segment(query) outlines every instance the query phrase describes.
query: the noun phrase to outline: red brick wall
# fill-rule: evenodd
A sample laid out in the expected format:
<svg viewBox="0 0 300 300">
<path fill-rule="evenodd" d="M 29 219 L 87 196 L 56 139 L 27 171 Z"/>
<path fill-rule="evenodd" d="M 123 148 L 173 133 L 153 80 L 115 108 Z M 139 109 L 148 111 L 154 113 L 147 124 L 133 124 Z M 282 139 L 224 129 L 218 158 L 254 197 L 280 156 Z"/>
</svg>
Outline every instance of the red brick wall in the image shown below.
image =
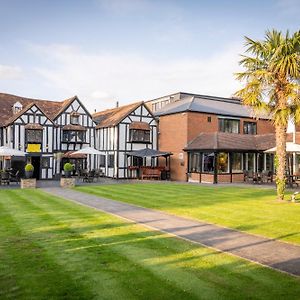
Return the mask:
<svg viewBox="0 0 300 300">
<path fill-rule="evenodd" d="M 183 150 L 187 143 L 187 130 L 188 124 L 187 117 L 187 113 L 181 113 L 179 114 L 169 115 L 160 117 L 159 124 L 159 147 L 160 151 L 169 151 L 173 153 L 171 157 L 171 180 L 186 181 L 187 163 L 187 154 Z M 182 154 L 183 158 L 179 159 Z"/>
<path fill-rule="evenodd" d="M 171 180 L 186 181 L 187 163 L 187 154 L 183 150 L 190 141 L 196 137 L 202 132 L 218 132 L 218 117 L 214 115 L 202 113 L 190 112 L 183 113 L 175 114 L 160 117 L 159 126 L 159 149 L 162 151 L 169 151 L 173 153 L 171 157 Z M 240 127 L 241 125 L 240 132 L 243 133 L 243 121 L 257 122 L 257 133 L 260 134 L 274 133 L 274 128 L 271 122 L 266 120 L 256 120 L 249 118 L 241 118 Z M 211 122 L 208 122 L 208 117 L 211 117 Z M 165 161 L 162 161 L 162 165 L 164 165 Z M 183 159 L 179 158 L 183 155 Z"/>
</svg>

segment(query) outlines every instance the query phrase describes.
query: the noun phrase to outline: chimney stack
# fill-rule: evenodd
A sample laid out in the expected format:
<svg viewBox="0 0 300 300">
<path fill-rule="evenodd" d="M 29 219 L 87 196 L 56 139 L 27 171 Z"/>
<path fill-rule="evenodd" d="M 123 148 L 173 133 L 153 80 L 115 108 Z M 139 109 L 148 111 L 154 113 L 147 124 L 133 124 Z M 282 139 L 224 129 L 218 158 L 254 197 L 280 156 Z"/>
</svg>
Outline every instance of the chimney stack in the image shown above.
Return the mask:
<svg viewBox="0 0 300 300">
<path fill-rule="evenodd" d="M 116 108 L 120 107 L 119 106 L 119 101 L 116 101 Z"/>
</svg>

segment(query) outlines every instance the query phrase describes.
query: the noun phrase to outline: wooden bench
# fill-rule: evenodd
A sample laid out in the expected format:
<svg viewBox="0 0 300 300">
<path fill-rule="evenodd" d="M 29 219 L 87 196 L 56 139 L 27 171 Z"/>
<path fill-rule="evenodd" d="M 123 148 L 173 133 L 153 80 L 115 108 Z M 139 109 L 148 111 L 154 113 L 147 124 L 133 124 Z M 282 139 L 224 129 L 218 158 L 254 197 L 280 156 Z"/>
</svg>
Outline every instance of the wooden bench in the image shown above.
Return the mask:
<svg viewBox="0 0 300 300">
<path fill-rule="evenodd" d="M 151 169 L 145 168 L 147 169 L 142 169 L 142 173 L 141 177 L 142 181 L 144 179 L 160 179 L 161 177 L 161 171 L 158 169 Z"/>
</svg>

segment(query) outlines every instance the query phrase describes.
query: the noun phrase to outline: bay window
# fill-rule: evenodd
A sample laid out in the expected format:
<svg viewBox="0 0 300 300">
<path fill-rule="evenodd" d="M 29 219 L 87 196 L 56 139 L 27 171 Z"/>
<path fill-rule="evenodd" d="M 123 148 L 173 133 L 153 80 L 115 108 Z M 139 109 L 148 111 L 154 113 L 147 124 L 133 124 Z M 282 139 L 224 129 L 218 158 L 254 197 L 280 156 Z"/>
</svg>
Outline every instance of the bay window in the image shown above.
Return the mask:
<svg viewBox="0 0 300 300">
<path fill-rule="evenodd" d="M 193 153 L 190 153 L 189 163 L 190 167 L 189 169 L 191 169 L 188 171 L 193 172 L 199 172 L 201 171 L 200 164 L 200 160 L 201 154 L 196 152 L 191 152 Z"/>
<path fill-rule="evenodd" d="M 86 132 L 82 130 L 78 131 L 74 130 L 63 130 L 63 142 L 80 143 L 84 143 L 86 140 Z"/>
<path fill-rule="evenodd" d="M 131 129 L 130 129 L 130 142 L 138 142 L 149 143 L 150 141 L 150 130 Z"/>
<path fill-rule="evenodd" d="M 43 130 L 37 129 L 26 129 L 26 143 L 29 144 L 40 144 L 42 143 L 43 135 Z"/>
</svg>

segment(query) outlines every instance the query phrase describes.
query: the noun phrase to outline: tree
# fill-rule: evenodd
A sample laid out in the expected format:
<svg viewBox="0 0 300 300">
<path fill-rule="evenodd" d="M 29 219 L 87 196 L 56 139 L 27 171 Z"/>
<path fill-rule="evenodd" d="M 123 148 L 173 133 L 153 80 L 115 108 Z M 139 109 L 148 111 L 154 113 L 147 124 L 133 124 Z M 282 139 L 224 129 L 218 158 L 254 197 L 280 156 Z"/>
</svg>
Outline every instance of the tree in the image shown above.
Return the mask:
<svg viewBox="0 0 300 300">
<path fill-rule="evenodd" d="M 245 36 L 246 55 L 242 55 L 240 65 L 244 67 L 244 71 L 236 74 L 237 79 L 243 83 L 244 87 L 235 94 L 242 99 L 245 105 L 250 106 L 258 117 L 263 113 L 267 113 L 274 123 L 276 135 L 276 150 L 277 172 L 276 176 L 277 194 L 279 201 L 284 199 L 285 186 L 286 150 L 287 128 L 289 120 L 293 120 L 297 124 L 300 120 L 300 30 L 291 35 L 288 31 L 284 34 L 280 31 L 273 30 L 266 32 L 263 40 L 259 41 L 255 41 Z"/>
</svg>

